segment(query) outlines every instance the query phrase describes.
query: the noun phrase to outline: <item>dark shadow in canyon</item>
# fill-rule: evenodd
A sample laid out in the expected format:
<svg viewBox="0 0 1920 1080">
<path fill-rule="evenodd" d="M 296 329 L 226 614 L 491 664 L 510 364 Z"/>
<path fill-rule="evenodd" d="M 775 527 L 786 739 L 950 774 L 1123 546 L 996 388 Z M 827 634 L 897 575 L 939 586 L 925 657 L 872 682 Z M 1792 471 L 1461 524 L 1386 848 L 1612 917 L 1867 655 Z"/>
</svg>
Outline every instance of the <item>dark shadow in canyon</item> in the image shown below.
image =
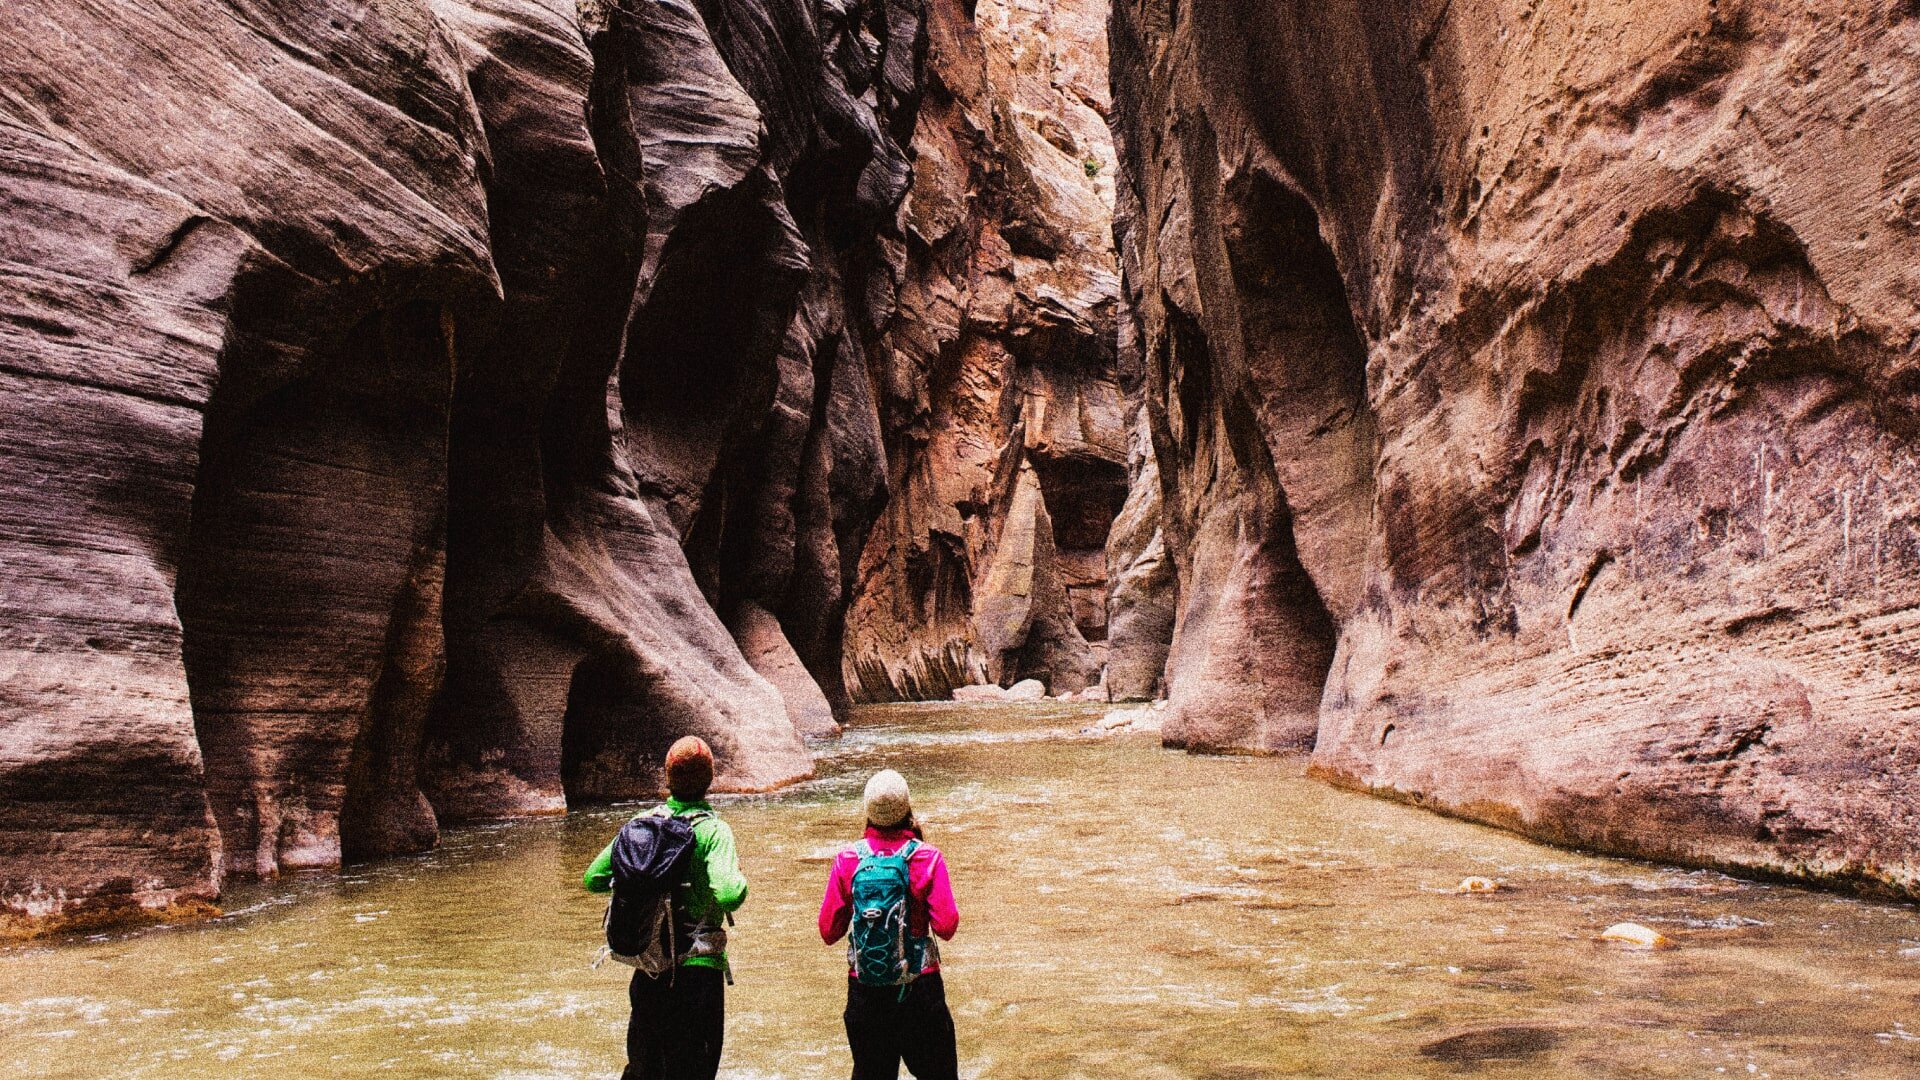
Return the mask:
<svg viewBox="0 0 1920 1080">
<path fill-rule="evenodd" d="M 177 596 L 197 735 L 204 756 L 207 788 L 230 871 L 257 874 L 339 862 L 341 814 L 369 831 L 345 846 L 384 852 L 430 845 L 435 821 L 413 781 L 421 728 L 440 679 L 446 428 L 452 366 L 443 308 L 420 300 L 366 316 L 337 342 L 312 342 L 305 317 L 286 322 L 242 304 L 209 413 Z"/>
<path fill-rule="evenodd" d="M 561 733 L 560 774 L 567 805 L 571 807 L 643 797 L 657 792 L 665 782 L 657 765 L 676 735 L 650 720 L 644 677 L 630 658 L 610 653 L 590 657 L 577 666 L 569 685 Z"/>
</svg>

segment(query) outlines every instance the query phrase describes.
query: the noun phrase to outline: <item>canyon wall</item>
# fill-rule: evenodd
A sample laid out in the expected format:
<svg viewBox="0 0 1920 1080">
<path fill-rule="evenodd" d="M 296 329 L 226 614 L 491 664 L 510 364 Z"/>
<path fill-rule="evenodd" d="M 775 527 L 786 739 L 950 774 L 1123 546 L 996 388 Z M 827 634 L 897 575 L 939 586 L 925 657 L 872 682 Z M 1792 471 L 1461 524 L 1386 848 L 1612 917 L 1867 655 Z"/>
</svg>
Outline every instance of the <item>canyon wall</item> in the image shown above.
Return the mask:
<svg viewBox="0 0 1920 1080">
<path fill-rule="evenodd" d="M 802 734 L 833 731 L 843 611 L 889 476 L 874 370 L 905 267 L 899 224 L 928 37 L 913 0 L 647 0 L 339 0 L 331 3 L 147 0 L 109 5 L 22 0 L 0 53 L 0 566 L 0 933 L 206 908 L 228 874 L 266 874 L 431 846 L 443 821 L 562 811 L 568 802 L 652 795 L 660 749 L 690 731 L 715 744 L 723 789 L 764 789 L 811 774 Z"/>
<path fill-rule="evenodd" d="M 913 144 L 916 171 L 904 215 L 904 273 L 880 401 L 893 495 L 861 556 L 846 638 L 845 684 L 861 700 L 944 699 L 958 685 L 1038 678 L 1056 693 L 1080 692 L 1099 684 L 1107 633 L 1106 534 L 1126 495 L 1126 439 L 1115 361 L 1119 284 L 1111 235 L 1113 152 L 1106 126 L 1105 0 L 982 0 L 970 11 L 957 0 L 928 0 L 927 90 Z"/>
<path fill-rule="evenodd" d="M 1467 0 L 1297 5 L 1229 0 L 1119 0 L 1112 24 L 1114 127 L 1123 165 L 1118 228 L 1151 469 L 1135 470 L 1158 498 L 1178 624 L 1168 667 L 1170 744 L 1241 752 L 1309 748 L 1319 776 L 1557 841 L 1668 859 L 1920 893 L 1920 681 L 1920 475 L 1915 456 L 1920 357 L 1920 18 L 1907 0 L 1863 0 L 1813 7 L 1770 0 L 1679 0 L 1658 4 Z"/>
<path fill-rule="evenodd" d="M 1105 0 L 142 0 L 112 5 L 21 0 L 0 63 L 0 934 L 207 909 L 225 880 L 428 848 L 444 825 L 652 795 L 660 751 L 687 732 L 716 744 L 724 790 L 766 790 L 811 773 L 804 736 L 828 734 L 848 701 L 942 698 L 964 684 L 1039 678 L 1054 692 L 1169 699 L 1168 743 L 1224 753 L 1310 750 L 1317 775 L 1562 843 L 1918 893 L 1920 705 L 1920 261 L 1920 12 L 1910 0 L 1855 0 L 1813 11 L 1777 0 L 1328 3 Z"/>
</svg>

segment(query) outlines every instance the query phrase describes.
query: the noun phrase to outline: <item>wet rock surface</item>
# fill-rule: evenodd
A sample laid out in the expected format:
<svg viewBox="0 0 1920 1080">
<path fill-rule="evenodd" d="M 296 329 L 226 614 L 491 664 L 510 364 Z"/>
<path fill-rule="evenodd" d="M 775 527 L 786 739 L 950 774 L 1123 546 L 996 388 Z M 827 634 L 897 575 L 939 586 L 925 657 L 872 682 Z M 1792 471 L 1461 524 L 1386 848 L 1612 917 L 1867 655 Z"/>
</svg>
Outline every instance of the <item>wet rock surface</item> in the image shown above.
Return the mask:
<svg viewBox="0 0 1920 1080">
<path fill-rule="evenodd" d="M 1512 1061 L 1529 1059 L 1550 1051 L 1563 1041 L 1564 1036 L 1548 1027 L 1507 1026 L 1474 1030 L 1445 1037 L 1420 1046 L 1421 1056 L 1438 1061 L 1457 1065 L 1470 1066 L 1486 1062 Z"/>
<path fill-rule="evenodd" d="M 1920 638 L 1920 553 L 1914 449 L 1920 295 L 1912 264 L 1920 163 L 1912 153 L 1920 30 L 1909 4 L 1621 4 L 1415 3 L 1396 6 L 1122 2 L 1112 22 L 1120 243 L 1158 484 L 1164 539 L 1177 587 L 1166 741 L 1198 749 L 1311 749 L 1317 775 L 1563 842 L 1913 892 L 1920 822 L 1911 655 Z"/>
<path fill-rule="evenodd" d="M 88 918 L 185 910 L 216 896 L 224 880 L 430 847 L 441 822 L 560 811 L 570 803 L 652 794 L 659 748 L 691 731 L 716 745 L 722 789 L 765 789 L 811 774 L 801 734 L 831 728 L 846 591 L 889 478 L 868 357 L 892 313 L 926 28 L 916 3 L 466 1 L 299 5 L 147 0 L 105 8 L 34 2 L 14 6 L 0 57 L 0 338 L 0 489 L 7 585 L 0 607 L 0 921 L 9 933 Z"/>
</svg>

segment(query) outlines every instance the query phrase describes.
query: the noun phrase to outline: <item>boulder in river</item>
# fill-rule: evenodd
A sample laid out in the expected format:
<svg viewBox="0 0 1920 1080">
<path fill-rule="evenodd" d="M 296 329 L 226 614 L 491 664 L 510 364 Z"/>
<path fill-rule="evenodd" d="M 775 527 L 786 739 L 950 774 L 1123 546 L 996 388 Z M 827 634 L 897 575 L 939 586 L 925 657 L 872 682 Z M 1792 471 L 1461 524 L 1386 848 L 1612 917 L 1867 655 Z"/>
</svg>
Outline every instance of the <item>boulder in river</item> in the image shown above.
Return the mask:
<svg viewBox="0 0 1920 1080">
<path fill-rule="evenodd" d="M 1003 701 L 1007 699 L 1007 690 L 994 683 L 960 685 L 952 690 L 951 697 L 953 701 L 974 703 Z"/>
<path fill-rule="evenodd" d="M 1672 939 L 1649 927 L 1638 923 L 1624 922 L 1609 926 L 1600 935 L 1600 940 L 1639 948 L 1654 949 L 1666 948 L 1672 946 Z"/>
<path fill-rule="evenodd" d="M 1144 707 L 1110 709 L 1089 731 L 1105 733 L 1134 732 L 1159 732 L 1161 728 L 1159 715 L 1152 710 Z"/>
<path fill-rule="evenodd" d="M 1046 698 L 1046 685 L 1037 680 L 1028 679 L 1019 681 L 1006 689 L 1005 694 L 1006 700 L 1015 701 L 1038 701 Z"/>
<path fill-rule="evenodd" d="M 1552 1049 L 1563 1041 L 1564 1035 L 1550 1028 L 1526 1025 L 1511 1025 L 1470 1030 L 1434 1040 L 1420 1047 L 1422 1057 L 1469 1067 L 1484 1063 L 1524 1060 Z"/>
</svg>

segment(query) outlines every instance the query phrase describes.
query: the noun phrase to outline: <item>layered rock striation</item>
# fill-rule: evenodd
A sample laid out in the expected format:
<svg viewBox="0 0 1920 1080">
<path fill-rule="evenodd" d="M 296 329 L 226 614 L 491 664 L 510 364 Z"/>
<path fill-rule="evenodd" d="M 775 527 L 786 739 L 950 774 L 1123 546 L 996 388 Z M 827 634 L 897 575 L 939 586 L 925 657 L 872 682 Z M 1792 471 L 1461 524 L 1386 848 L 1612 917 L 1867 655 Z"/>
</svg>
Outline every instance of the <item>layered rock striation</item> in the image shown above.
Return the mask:
<svg viewBox="0 0 1920 1080">
<path fill-rule="evenodd" d="M 904 273 L 897 311 L 887 330 L 888 358 L 880 406 L 893 496 L 862 553 L 846 636 L 845 683 L 862 700 L 944 699 L 959 685 L 1037 679 L 1059 694 L 1099 684 L 1107 633 L 1106 534 L 1126 495 L 1125 420 L 1115 371 L 1119 284 L 1110 229 L 1114 157 L 1106 123 L 1105 0 L 929 0 L 928 87 L 912 145 L 916 166 L 905 214 Z"/>
<path fill-rule="evenodd" d="M 1920 640 L 1920 473 L 1915 467 L 1920 285 L 1916 272 L 1920 23 L 1911 4 L 1863 0 L 1814 9 L 1766 0 L 1617 4 L 1470 2 L 1296 5 L 1120 0 L 1113 20 L 1114 125 L 1123 165 L 1119 228 L 1129 307 L 1136 314 L 1143 411 L 1158 494 L 1177 607 L 1166 741 L 1202 750 L 1311 749 L 1320 776 L 1558 841 L 1670 859 L 1920 892 L 1919 687 L 1911 677 Z"/>
<path fill-rule="evenodd" d="M 847 594 L 889 478 L 872 370 L 903 274 L 899 226 L 927 38 L 919 5 L 898 0 L 819 5 L 799 0 L 393 0 L 318 5 L 159 0 L 105 6 L 25 0 L 0 48 L 0 505 L 0 665 L 0 931 L 202 908 L 230 874 L 267 874 L 431 846 L 441 822 L 560 811 L 570 802 L 651 795 L 659 749 L 690 731 L 714 742 L 724 789 L 765 789 L 811 773 L 801 734 L 831 731 Z"/>
<path fill-rule="evenodd" d="M 21 0 L 0 59 L 0 934 L 206 909 L 225 881 L 429 847 L 443 825 L 652 794 L 659 751 L 686 732 L 715 743 L 724 789 L 763 790 L 809 775 L 807 745 L 848 701 L 944 697 L 973 682 L 1170 699 L 1163 738 L 1196 751 L 1310 751 L 1319 776 L 1561 842 L 1920 894 L 1916 654 L 1920 652 L 1920 270 L 1920 157 L 1914 151 L 1920 18 L 1906 0 L 1585 3 L 1431 0 L 1389 6 L 1142 0 L 1091 0 L 381 0 L 323 3 L 145 0 L 108 6 Z"/>
</svg>

